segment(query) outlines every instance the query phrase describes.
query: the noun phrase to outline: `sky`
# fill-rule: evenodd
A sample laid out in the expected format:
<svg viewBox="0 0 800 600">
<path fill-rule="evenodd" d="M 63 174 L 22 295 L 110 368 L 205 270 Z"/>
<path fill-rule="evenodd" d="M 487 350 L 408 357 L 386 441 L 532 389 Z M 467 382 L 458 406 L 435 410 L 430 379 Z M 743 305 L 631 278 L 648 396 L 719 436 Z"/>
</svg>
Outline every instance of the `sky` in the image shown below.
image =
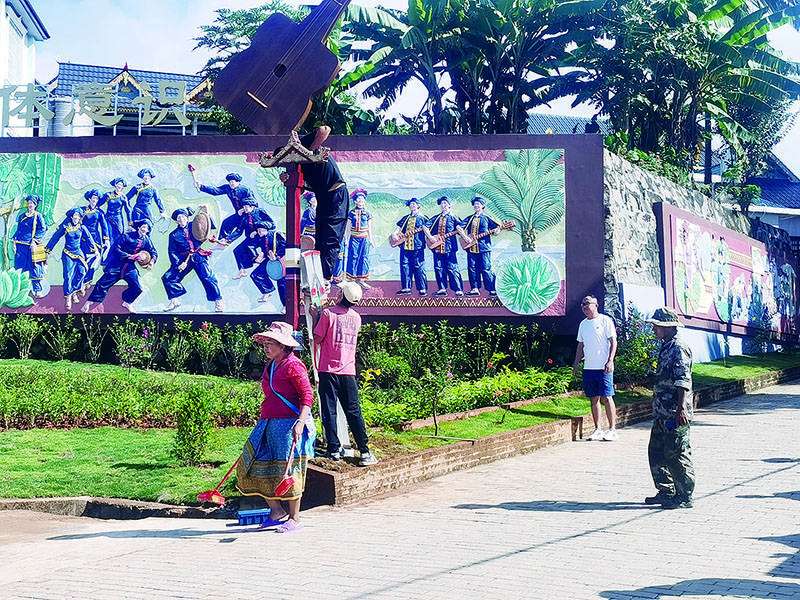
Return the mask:
<svg viewBox="0 0 800 600">
<path fill-rule="evenodd" d="M 202 69 L 211 55 L 207 52 L 193 49 L 195 45 L 193 38 L 201 35 L 200 26 L 212 23 L 216 16 L 215 10 L 221 6 L 232 9 L 248 8 L 263 4 L 258 0 L 165 0 L 30 0 L 51 38 L 37 47 L 37 76 L 40 81 L 50 81 L 57 73 L 59 61 L 122 67 L 127 61 L 129 68 L 167 72 L 194 74 Z M 800 178 L 800 116 L 774 151 Z M 771 35 L 772 44 L 792 60 L 800 61 L 800 35 L 787 25 Z M 381 5 L 402 9 L 408 6 L 407 0 L 354 0 L 354 3 L 370 6 Z M 560 102 L 552 108 L 554 113 L 592 116 L 589 109 L 570 109 L 568 102 Z M 405 107 L 398 106 L 397 111 L 410 115 L 419 111 L 419 100 L 408 96 Z M 800 112 L 800 103 L 796 103 L 796 109 Z"/>
</svg>

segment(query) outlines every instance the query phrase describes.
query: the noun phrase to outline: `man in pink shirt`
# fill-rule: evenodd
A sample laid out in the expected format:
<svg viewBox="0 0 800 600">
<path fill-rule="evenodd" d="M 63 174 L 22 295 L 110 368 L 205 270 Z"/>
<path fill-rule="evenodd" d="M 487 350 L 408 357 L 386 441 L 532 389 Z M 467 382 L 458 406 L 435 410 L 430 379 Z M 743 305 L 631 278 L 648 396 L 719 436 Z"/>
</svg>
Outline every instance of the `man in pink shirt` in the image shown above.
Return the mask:
<svg viewBox="0 0 800 600">
<path fill-rule="evenodd" d="M 378 461 L 369 450 L 368 439 L 360 405 L 356 375 L 356 347 L 361 325 L 361 317 L 352 307 L 362 299 L 362 288 L 354 282 L 346 282 L 340 285 L 342 297 L 338 305 L 320 311 L 313 333 L 315 342 L 320 345 L 319 370 L 319 390 L 321 409 L 321 417 L 327 443 L 326 457 L 335 460 L 340 460 L 340 441 L 337 434 L 337 400 L 342 405 L 348 425 L 360 453 L 359 466 L 373 465 Z"/>
</svg>

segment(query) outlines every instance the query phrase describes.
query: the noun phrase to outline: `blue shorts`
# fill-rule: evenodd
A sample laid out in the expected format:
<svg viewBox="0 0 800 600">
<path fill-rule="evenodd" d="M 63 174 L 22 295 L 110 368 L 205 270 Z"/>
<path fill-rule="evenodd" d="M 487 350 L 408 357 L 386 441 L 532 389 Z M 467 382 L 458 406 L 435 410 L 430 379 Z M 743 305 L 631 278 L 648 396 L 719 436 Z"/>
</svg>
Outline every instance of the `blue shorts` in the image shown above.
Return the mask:
<svg viewBox="0 0 800 600">
<path fill-rule="evenodd" d="M 605 373 L 604 369 L 592 370 L 583 369 L 583 378 L 584 392 L 587 398 L 591 398 L 599 396 L 608 397 L 613 397 L 614 393 L 613 373 Z"/>
</svg>

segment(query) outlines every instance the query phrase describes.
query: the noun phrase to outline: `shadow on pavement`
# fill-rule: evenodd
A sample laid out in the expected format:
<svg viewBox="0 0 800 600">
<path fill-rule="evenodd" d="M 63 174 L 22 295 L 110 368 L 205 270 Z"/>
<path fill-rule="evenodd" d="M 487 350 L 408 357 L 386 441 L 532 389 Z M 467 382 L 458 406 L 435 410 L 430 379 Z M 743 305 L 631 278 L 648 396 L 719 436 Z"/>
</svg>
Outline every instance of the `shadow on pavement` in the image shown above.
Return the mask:
<svg viewBox="0 0 800 600">
<path fill-rule="evenodd" d="M 139 529 L 129 530 L 78 534 L 70 534 L 51 537 L 46 539 L 57 541 L 89 539 L 104 537 L 114 539 L 147 538 L 188 539 L 195 537 L 219 535 L 233 535 L 255 533 L 268 533 L 270 530 L 248 529 L 236 529 L 196 530 L 184 528 L 170 530 Z M 224 539 L 220 542 L 230 542 L 230 539 Z"/>
<path fill-rule="evenodd" d="M 704 578 L 698 579 L 686 580 L 673 585 L 650 586 L 633 590 L 607 590 L 599 593 L 600 597 L 617 600 L 646 598 L 655 600 L 663 598 L 679 597 L 683 595 L 708 598 L 717 597 L 741 597 L 761 599 L 771 599 L 780 597 L 793 598 L 800 598 L 800 584 L 746 579 L 728 579 Z"/>
<path fill-rule="evenodd" d="M 624 502 L 583 502 L 561 501 L 541 500 L 526 502 L 506 502 L 494 505 L 470 504 L 454 505 L 455 509 L 479 510 L 497 508 L 507 510 L 575 512 L 603 510 L 615 511 L 619 510 L 644 509 L 649 510 L 660 507 L 646 505 L 642 503 Z"/>
<path fill-rule="evenodd" d="M 789 546 L 795 550 L 795 554 L 776 554 L 772 557 L 786 557 L 786 560 L 779 564 L 768 573 L 771 575 L 777 577 L 800 579 L 800 534 L 772 537 L 750 538 L 762 541 L 774 542 Z M 793 597 L 800 597 L 799 593 L 798 595 Z"/>
</svg>

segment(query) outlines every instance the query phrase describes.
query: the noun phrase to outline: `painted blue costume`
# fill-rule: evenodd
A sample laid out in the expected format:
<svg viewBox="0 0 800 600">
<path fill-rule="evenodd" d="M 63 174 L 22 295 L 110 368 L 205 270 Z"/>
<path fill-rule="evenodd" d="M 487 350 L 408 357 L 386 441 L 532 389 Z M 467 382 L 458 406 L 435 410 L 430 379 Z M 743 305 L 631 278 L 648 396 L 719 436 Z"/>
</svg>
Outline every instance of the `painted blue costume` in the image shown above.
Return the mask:
<svg viewBox="0 0 800 600">
<path fill-rule="evenodd" d="M 343 237 L 339 244 L 339 248 L 331 275 L 331 281 L 334 283 L 342 282 L 344 278 L 345 264 L 345 241 Z"/>
<path fill-rule="evenodd" d="M 252 241 L 251 235 L 255 232 L 257 223 L 265 223 L 271 230 L 275 228 L 274 222 L 266 211 L 256 207 L 252 212 L 243 214 L 239 219 L 237 226 L 228 239 L 234 240 L 244 235 L 244 241 L 234 248 L 234 255 L 238 268 L 243 271 L 253 266 L 253 257 L 247 245 Z"/>
<path fill-rule="evenodd" d="M 64 296 L 68 297 L 82 288 L 88 267 L 87 262 L 86 252 L 99 252 L 100 248 L 95 245 L 87 228 L 81 223 L 74 225 L 70 219 L 61 224 L 46 246 L 47 250 L 51 253 L 59 240 L 64 236 L 64 247 L 62 253 L 63 277 L 63 286 Z"/>
<path fill-rule="evenodd" d="M 127 229 L 127 223 L 131 221 L 131 213 L 127 198 L 125 194 L 117 195 L 116 190 L 113 190 L 103 195 L 98 204 L 98 207 L 106 206 L 105 211 L 105 215 L 108 228 L 110 245 L 113 245 L 116 241 Z"/>
<path fill-rule="evenodd" d="M 123 278 L 129 286 L 122 293 L 122 300 L 129 304 L 135 301 L 142 292 L 142 288 L 139 281 L 139 274 L 135 261 L 128 258 L 128 255 L 133 255 L 143 250 L 149 252 L 154 260 L 157 259 L 157 252 L 148 234 L 140 238 L 137 230 L 127 232 L 119 237 L 116 242 L 111 248 L 103 276 L 99 279 L 88 299 L 91 302 L 103 302 L 112 286 Z"/>
<path fill-rule="evenodd" d="M 234 212 L 222 221 L 218 238 L 231 240 L 236 239 L 232 235 L 238 226 L 242 215 L 238 214 L 244 205 L 243 200 L 251 196 L 249 189 L 243 185 L 238 185 L 235 189 L 228 184 L 217 187 L 213 187 L 205 185 L 200 185 L 200 191 L 215 196 L 226 195 L 230 201 Z"/>
<path fill-rule="evenodd" d="M 275 290 L 275 286 L 267 273 L 268 252 L 272 251 L 276 257 L 284 257 L 286 253 L 286 240 L 280 233 L 273 229 L 268 232 L 265 237 L 257 236 L 248 242 L 248 248 L 251 253 L 251 260 L 256 258 L 260 252 L 266 259 L 257 265 L 250 276 L 256 286 L 262 294 L 267 294 Z M 276 280 L 279 297 L 282 304 L 286 306 L 286 279 L 283 277 Z"/>
<path fill-rule="evenodd" d="M 102 250 L 105 244 L 110 242 L 109 229 L 105 215 L 102 210 L 96 207 L 86 206 L 84 212 L 82 222 L 89 232 L 94 246 Z M 91 283 L 94 277 L 95 270 L 99 265 L 99 260 L 94 257 L 89 257 L 87 261 L 87 271 L 85 277 L 85 283 Z"/>
<path fill-rule="evenodd" d="M 397 224 L 401 232 L 408 236 L 404 243 L 400 245 L 400 273 L 402 290 L 411 290 L 412 282 L 416 285 L 419 294 L 427 293 L 427 280 L 424 263 L 425 237 L 422 228 L 428 221 L 427 217 L 421 215 L 413 216 L 409 214 L 399 220 Z M 420 229 L 413 235 L 408 235 L 416 229 Z"/>
<path fill-rule="evenodd" d="M 316 233 L 316 208 L 307 207 L 302 214 L 300 222 L 301 235 L 304 235 L 314 237 Z"/>
<path fill-rule="evenodd" d="M 478 291 L 482 284 L 490 294 L 494 296 L 496 277 L 491 268 L 491 235 L 486 235 L 477 240 L 476 244 L 466 250 L 469 282 L 472 290 Z M 499 224 L 484 214 L 478 215 L 474 214 L 462 221 L 462 228 L 471 236 L 476 237 L 480 234 L 484 234 L 494 229 L 499 228 Z"/>
<path fill-rule="evenodd" d="M 162 279 L 168 298 L 172 299 L 183 295 L 187 292 L 181 282 L 190 273 L 194 270 L 202 283 L 208 301 L 219 301 L 222 297 L 218 283 L 208 263 L 207 257 L 211 252 L 201 250 L 201 243 L 194 236 L 191 227 L 188 223 L 185 227 L 178 227 L 169 234 L 168 253 L 171 266 L 163 275 Z M 188 264 L 182 271 L 178 268 L 183 263 Z"/>
<path fill-rule="evenodd" d="M 366 209 L 355 208 L 349 212 L 348 217 L 350 224 L 350 234 L 348 244 L 346 273 L 349 279 L 368 279 L 370 270 L 370 253 L 371 243 L 369 237 L 369 222 L 372 216 Z"/>
<path fill-rule="evenodd" d="M 439 245 L 433 248 L 434 270 L 439 291 L 436 293 L 443 296 L 442 291 L 446 292 L 448 286 L 459 295 L 463 294 L 463 284 L 458 265 L 457 252 L 458 244 L 455 234 L 446 239 Z M 456 227 L 460 225 L 460 220 L 451 213 L 446 215 L 441 213 L 428 220 L 426 224 L 432 235 L 442 235 L 456 231 Z"/>
<path fill-rule="evenodd" d="M 31 281 L 33 293 L 38 293 L 42 291 L 42 281 L 44 273 L 43 263 L 34 263 L 31 251 L 31 243 L 34 239 L 38 244 L 43 244 L 43 237 L 47 229 L 43 216 L 36 211 L 31 217 L 24 211 L 17 219 L 17 227 L 12 239 L 15 243 L 14 267 L 28 273 Z"/>
<path fill-rule="evenodd" d="M 160 212 L 164 212 L 164 206 L 155 188 L 149 184 L 140 183 L 130 189 L 127 195 L 128 202 L 133 201 L 133 205 L 130 216 L 130 221 L 133 222 L 143 219 L 147 219 L 152 222 L 153 218 L 150 208 L 150 203 L 155 202 Z"/>
</svg>

